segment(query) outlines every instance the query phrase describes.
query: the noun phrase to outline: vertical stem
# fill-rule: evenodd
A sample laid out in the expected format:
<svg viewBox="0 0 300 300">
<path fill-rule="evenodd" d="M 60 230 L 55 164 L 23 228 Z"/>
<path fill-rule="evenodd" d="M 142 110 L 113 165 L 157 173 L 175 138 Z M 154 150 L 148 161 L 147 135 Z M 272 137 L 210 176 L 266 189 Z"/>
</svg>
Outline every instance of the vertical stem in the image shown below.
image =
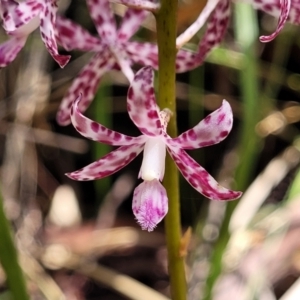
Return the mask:
<svg viewBox="0 0 300 300">
<path fill-rule="evenodd" d="M 5 215 L 3 207 L 3 200 L 1 194 L 0 197 L 0 251 L 0 261 L 6 275 L 8 284 L 13 300 L 29 300 L 24 279 L 23 274 L 18 262 L 17 252 L 14 244 L 11 232 L 9 223 Z"/>
<path fill-rule="evenodd" d="M 176 46 L 175 44 L 176 36 L 177 10 L 178 0 L 161 0 L 161 8 L 156 17 L 157 35 L 159 54 L 158 97 L 158 103 L 161 109 L 165 108 L 169 108 L 174 114 L 168 125 L 168 133 L 172 136 L 177 136 L 176 113 L 176 100 L 175 83 L 176 79 L 175 72 Z M 171 158 L 167 155 L 166 164 L 166 170 L 164 178 L 164 185 L 167 191 L 169 200 L 169 211 L 165 219 L 166 238 L 168 253 L 169 268 L 171 292 L 172 300 L 185 300 L 187 291 L 184 267 L 184 258 L 180 256 L 179 252 L 181 235 L 180 208 L 179 191 L 179 184 L 178 171 L 174 163 Z"/>
<path fill-rule="evenodd" d="M 235 25 L 237 40 L 244 55 L 243 67 L 240 73 L 240 83 L 241 93 L 243 100 L 243 120 L 240 132 L 240 142 L 238 151 L 240 159 L 240 163 L 236 171 L 235 177 L 238 190 L 245 190 L 249 183 L 249 181 L 256 165 L 257 158 L 260 150 L 259 144 L 260 140 L 255 131 L 255 126 L 259 120 L 260 112 L 260 103 L 257 65 L 255 49 L 255 43 L 258 39 L 257 20 L 254 10 L 250 5 L 242 3 L 235 3 Z M 231 216 L 239 201 L 232 201 L 227 204 L 224 219 L 220 231 L 219 238 L 214 248 L 211 258 L 211 268 L 207 279 L 204 300 L 211 300 L 213 287 L 222 270 L 222 258 L 230 237 L 230 233 L 228 229 Z"/>
<path fill-rule="evenodd" d="M 93 119 L 97 120 L 100 123 L 109 128 L 112 128 L 112 113 L 111 115 L 112 102 L 106 97 L 109 96 L 110 90 L 109 85 L 102 81 L 98 90 L 92 105 L 92 109 Z M 106 177 L 102 179 L 94 181 L 98 203 L 98 204 L 102 204 L 102 200 L 105 195 L 108 191 L 110 187 L 111 179 L 110 177 Z M 96 160 L 105 155 L 111 150 L 111 146 L 105 144 L 99 143 L 93 143 L 93 155 Z"/>
</svg>

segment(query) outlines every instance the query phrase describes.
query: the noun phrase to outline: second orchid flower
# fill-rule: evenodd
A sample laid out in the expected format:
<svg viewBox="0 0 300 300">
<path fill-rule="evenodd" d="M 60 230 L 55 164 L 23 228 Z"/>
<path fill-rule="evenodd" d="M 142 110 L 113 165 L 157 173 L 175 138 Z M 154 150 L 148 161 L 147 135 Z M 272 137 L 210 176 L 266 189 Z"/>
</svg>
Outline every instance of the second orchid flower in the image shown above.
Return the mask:
<svg viewBox="0 0 300 300">
<path fill-rule="evenodd" d="M 213 200 L 232 200 L 241 196 L 241 192 L 229 190 L 219 185 L 208 172 L 186 153 L 184 149 L 195 149 L 219 143 L 226 138 L 232 128 L 233 118 L 231 108 L 228 102 L 224 100 L 221 107 L 209 115 L 194 127 L 175 138 L 171 138 L 165 131 L 170 117 L 170 111 L 166 109 L 160 111 L 156 103 L 153 83 L 154 75 L 151 67 L 146 67 L 138 71 L 134 78 L 128 92 L 127 103 L 128 112 L 131 119 L 141 132 L 140 136 L 132 137 L 111 130 L 83 116 L 78 107 L 79 99 L 73 104 L 71 115 L 72 122 L 77 131 L 85 137 L 95 141 L 120 147 L 97 161 L 79 170 L 66 174 L 72 179 L 81 181 L 100 179 L 110 175 L 120 170 L 133 160 L 136 156 L 144 150 L 143 160 L 139 175 L 144 181 L 134 191 L 132 208 L 135 216 L 142 228 L 151 232 L 164 217 L 168 210 L 168 200 L 166 192 L 161 183 L 164 175 L 166 150 L 167 150 L 185 179 L 200 193 Z"/>
</svg>

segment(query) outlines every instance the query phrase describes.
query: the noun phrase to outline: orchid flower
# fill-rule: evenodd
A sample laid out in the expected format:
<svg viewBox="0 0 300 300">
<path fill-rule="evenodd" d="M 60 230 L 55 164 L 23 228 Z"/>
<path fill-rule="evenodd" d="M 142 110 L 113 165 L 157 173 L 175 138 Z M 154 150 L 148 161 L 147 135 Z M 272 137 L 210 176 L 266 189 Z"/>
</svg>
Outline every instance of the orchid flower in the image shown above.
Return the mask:
<svg viewBox="0 0 300 300">
<path fill-rule="evenodd" d="M 137 155 L 143 151 L 143 162 L 138 176 L 144 181 L 134 190 L 132 208 L 137 221 L 144 230 L 152 231 L 168 212 L 168 200 L 165 188 L 160 183 L 164 177 L 166 149 L 186 180 L 200 193 L 213 200 L 232 200 L 241 196 L 241 192 L 231 191 L 219 185 L 206 170 L 202 167 L 186 153 L 184 149 L 195 149 L 215 144 L 220 142 L 227 137 L 232 127 L 233 119 L 231 108 L 228 102 L 224 100 L 221 107 L 209 115 L 194 127 L 175 138 L 171 138 L 165 131 L 171 114 L 168 108 L 160 111 L 156 103 L 153 84 L 154 73 L 151 67 L 145 67 L 137 72 L 128 90 L 127 105 L 129 116 L 143 134 L 137 137 L 132 137 L 111 130 L 87 118 L 79 111 L 79 99 L 74 103 L 71 112 L 72 123 L 78 132 L 85 137 L 98 142 L 120 147 L 100 159 L 81 169 L 66 175 L 73 179 L 82 181 L 100 179 L 110 175 L 120 170 L 133 160 Z"/>
<path fill-rule="evenodd" d="M 113 13 L 108 0 L 87 0 L 88 7 L 98 33 L 101 39 L 94 37 L 79 25 L 69 20 L 60 17 L 57 21 L 57 30 L 56 34 L 58 42 L 68 50 L 76 49 L 84 51 L 92 51 L 96 53 L 82 70 L 74 81 L 64 97 L 60 106 L 57 116 L 58 123 L 62 125 L 67 125 L 71 122 L 70 117 L 70 112 L 72 104 L 79 94 L 82 94 L 83 101 L 80 102 L 80 110 L 84 112 L 93 99 L 102 76 L 106 72 L 116 67 L 120 68 L 130 83 L 134 76 L 131 66 L 133 62 L 131 55 L 131 51 L 139 52 L 138 59 L 143 61 L 143 57 L 147 55 L 142 47 L 130 47 L 131 42 L 128 41 L 137 30 L 149 12 L 133 9 L 128 9 L 125 14 L 118 30 L 116 24 Z"/>
<path fill-rule="evenodd" d="M 37 28 L 40 27 L 41 37 L 48 51 L 57 63 L 62 67 L 66 65 L 70 59 L 70 55 L 61 55 L 58 53 L 57 46 L 54 34 L 54 27 L 56 16 L 57 7 L 56 4 L 56 0 L 29 0 L 19 3 L 13 0 L 0 0 L 0 12 L 3 22 L 3 26 L 10 38 L 9 40 L 0 45 L 0 67 L 5 67 L 15 59 L 17 55 L 24 46 L 29 35 L 32 32 Z"/>
<path fill-rule="evenodd" d="M 56 36 L 58 43 L 68 50 L 77 49 L 83 51 L 91 51 L 96 53 L 85 67 L 81 70 L 64 97 L 59 108 L 57 116 L 57 120 L 60 125 L 67 125 L 71 122 L 70 117 L 71 106 L 79 94 L 82 94 L 82 100 L 80 103 L 80 111 L 84 112 L 90 104 L 94 97 L 102 75 L 116 66 L 120 68 L 130 82 L 132 81 L 134 74 L 130 66 L 134 63 L 151 66 L 158 70 L 158 49 L 156 44 L 133 41 L 128 41 L 137 30 L 147 15 L 147 12 L 139 9 L 138 0 L 134 7 L 127 10 L 122 20 L 119 30 L 117 30 L 110 5 L 109 0 L 87 0 L 87 2 L 91 15 L 101 39 L 93 36 L 87 31 L 79 25 L 65 18 L 59 17 L 56 24 L 57 31 Z M 201 63 L 195 57 L 195 52 L 184 50 L 179 50 L 177 55 L 176 66 L 176 72 L 185 72 L 193 68 L 196 63 Z M 148 10 L 155 11 L 159 8 L 159 5 L 149 1 L 148 6 Z"/>
</svg>

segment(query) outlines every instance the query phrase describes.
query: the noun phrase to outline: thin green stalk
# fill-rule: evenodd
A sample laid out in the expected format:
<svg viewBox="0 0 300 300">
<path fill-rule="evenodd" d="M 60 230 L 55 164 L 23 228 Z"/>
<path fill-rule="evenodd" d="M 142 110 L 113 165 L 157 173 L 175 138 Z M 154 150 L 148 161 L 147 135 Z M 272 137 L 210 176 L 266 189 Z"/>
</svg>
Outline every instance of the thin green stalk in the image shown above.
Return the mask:
<svg viewBox="0 0 300 300">
<path fill-rule="evenodd" d="M 169 108 L 174 114 L 168 125 L 168 132 L 172 137 L 177 135 L 176 113 L 175 70 L 176 46 L 175 48 L 176 34 L 177 6 L 178 0 L 161 0 L 161 10 L 156 15 L 157 39 L 158 43 L 159 55 L 158 95 L 158 103 L 161 109 Z M 170 282 L 172 300 L 185 300 L 187 292 L 186 281 L 184 267 L 184 258 L 180 256 L 181 225 L 180 218 L 179 183 L 178 171 L 172 159 L 168 156 L 166 160 L 166 170 L 164 178 L 164 185 L 167 191 L 169 202 L 169 210 L 165 220 L 166 242 L 167 242 Z"/>
<path fill-rule="evenodd" d="M 29 300 L 29 297 L 27 293 L 26 286 L 22 271 L 19 265 L 18 261 L 17 252 L 13 240 L 9 223 L 5 215 L 3 208 L 3 200 L 1 194 L 0 195 L 0 249 L 0 261 L 5 273 L 7 278 L 7 282 L 11 293 L 12 299 L 17 300 Z"/>
<path fill-rule="evenodd" d="M 249 5 L 242 3 L 236 3 L 235 8 L 235 20 L 236 38 L 244 55 L 244 60 L 243 67 L 240 73 L 240 85 L 243 102 L 243 119 L 240 135 L 239 155 L 240 159 L 240 163 L 237 169 L 235 178 L 238 190 L 245 190 L 248 184 L 255 167 L 260 148 L 259 143 L 259 138 L 255 132 L 255 127 L 259 119 L 260 111 L 260 102 L 258 80 L 258 69 L 255 48 L 255 43 L 258 39 L 257 20 L 254 9 Z M 214 248 L 211 258 L 211 267 L 208 278 L 204 298 L 206 300 L 212 300 L 212 290 L 215 283 L 222 270 L 222 258 L 230 237 L 228 229 L 231 216 L 239 201 L 228 202 L 226 209 L 224 219 L 221 226 L 219 238 Z"/>
<path fill-rule="evenodd" d="M 112 120 L 111 115 L 112 117 L 111 110 L 112 103 L 108 98 L 110 91 L 109 85 L 102 83 L 98 90 L 94 100 L 91 108 L 92 110 L 93 118 L 108 128 L 112 128 Z M 97 197 L 101 205 L 103 198 L 109 190 L 111 181 L 111 177 L 107 177 L 100 180 L 94 181 Z M 93 143 L 93 155 L 96 160 L 105 155 L 111 150 L 111 146 L 99 143 Z"/>
</svg>

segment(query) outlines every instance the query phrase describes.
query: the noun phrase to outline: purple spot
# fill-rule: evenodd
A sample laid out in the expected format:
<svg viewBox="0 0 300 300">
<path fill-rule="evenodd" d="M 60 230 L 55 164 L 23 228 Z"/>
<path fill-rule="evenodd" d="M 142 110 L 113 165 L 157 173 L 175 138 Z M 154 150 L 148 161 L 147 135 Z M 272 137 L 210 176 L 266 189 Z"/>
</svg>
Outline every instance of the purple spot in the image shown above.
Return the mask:
<svg viewBox="0 0 300 300">
<path fill-rule="evenodd" d="M 190 130 L 187 132 L 189 139 L 190 139 L 194 141 L 197 139 L 197 135 L 194 130 Z"/>
<path fill-rule="evenodd" d="M 91 124 L 91 128 L 96 134 L 99 130 L 100 125 L 98 123 L 94 122 L 92 122 Z"/>
</svg>

